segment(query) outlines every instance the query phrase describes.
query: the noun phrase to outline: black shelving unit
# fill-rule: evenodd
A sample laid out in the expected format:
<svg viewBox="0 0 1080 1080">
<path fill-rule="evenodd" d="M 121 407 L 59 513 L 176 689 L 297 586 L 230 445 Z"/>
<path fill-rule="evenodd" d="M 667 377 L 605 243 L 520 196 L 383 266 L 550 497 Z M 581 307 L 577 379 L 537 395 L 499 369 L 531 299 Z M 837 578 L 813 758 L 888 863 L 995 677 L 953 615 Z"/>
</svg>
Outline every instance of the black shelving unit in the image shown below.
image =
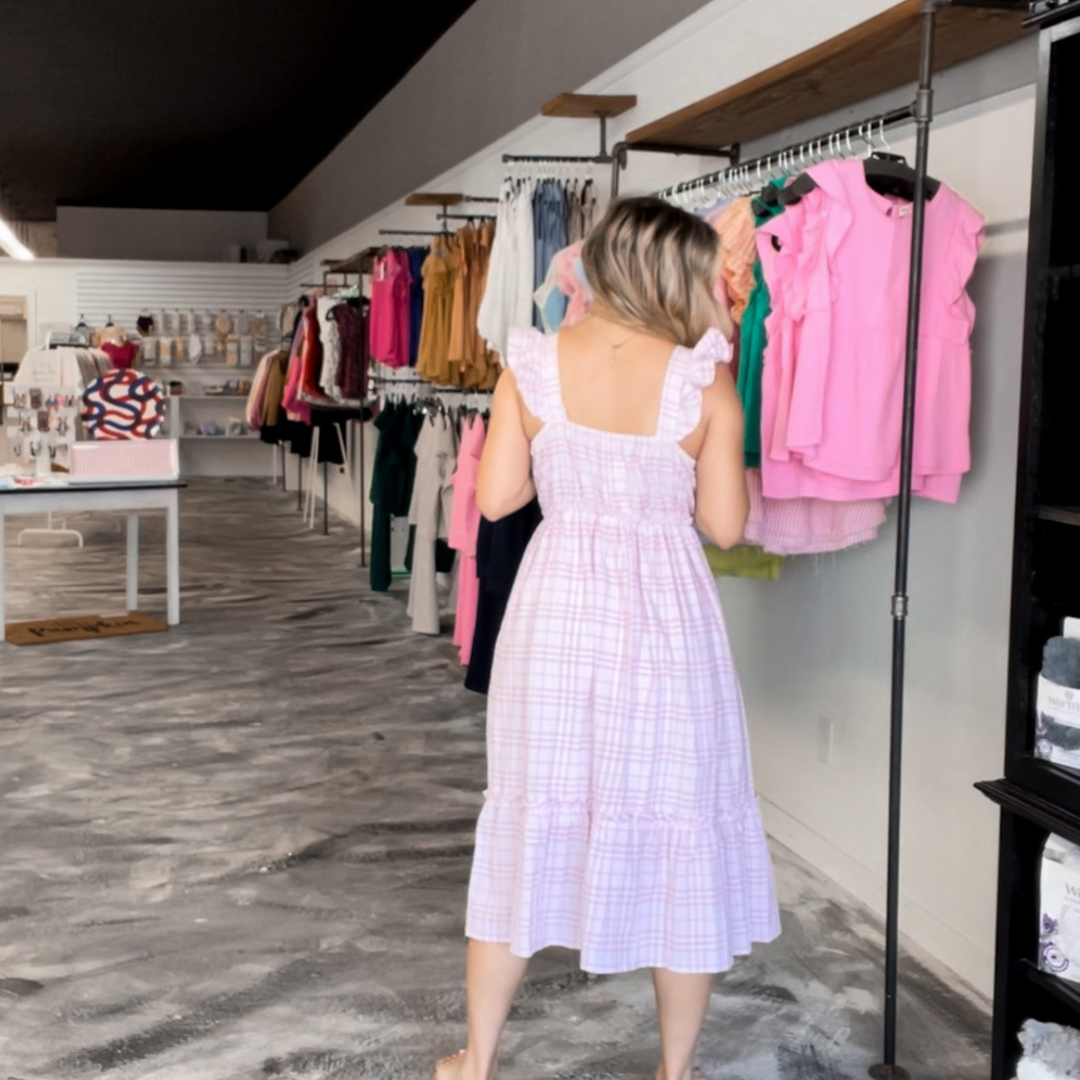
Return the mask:
<svg viewBox="0 0 1080 1080">
<path fill-rule="evenodd" d="M 1012 1080 L 1020 1053 L 1017 1033 L 1029 1018 L 1080 1027 L 1080 986 L 1038 971 L 1039 879 L 1043 846 L 1051 832 L 1080 844 L 1080 774 L 1035 757 L 1035 690 L 1045 641 L 1060 632 L 1064 616 L 1080 616 L 1080 477 L 1075 442 L 1080 401 L 1080 371 L 1071 327 L 1080 304 L 1080 204 L 1071 192 L 1074 154 L 1072 116 L 1080 101 L 1080 5 L 1072 4 L 1047 12 L 1040 38 L 1040 61 L 1024 351 L 1008 687 L 1005 778 L 976 785 L 1001 808 L 1000 857 L 992 1080 Z"/>
</svg>

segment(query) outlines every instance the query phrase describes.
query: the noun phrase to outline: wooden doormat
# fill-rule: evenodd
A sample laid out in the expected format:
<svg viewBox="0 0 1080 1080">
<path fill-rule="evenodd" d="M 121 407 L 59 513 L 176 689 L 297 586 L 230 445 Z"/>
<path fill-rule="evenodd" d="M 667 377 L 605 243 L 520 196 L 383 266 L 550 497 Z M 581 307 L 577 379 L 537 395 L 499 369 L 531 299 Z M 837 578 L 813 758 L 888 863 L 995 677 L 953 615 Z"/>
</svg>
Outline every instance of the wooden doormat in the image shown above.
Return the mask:
<svg viewBox="0 0 1080 1080">
<path fill-rule="evenodd" d="M 6 624 L 6 641 L 19 646 L 95 639 L 165 631 L 169 629 L 167 623 L 136 613 L 114 616 L 84 615 Z"/>
</svg>

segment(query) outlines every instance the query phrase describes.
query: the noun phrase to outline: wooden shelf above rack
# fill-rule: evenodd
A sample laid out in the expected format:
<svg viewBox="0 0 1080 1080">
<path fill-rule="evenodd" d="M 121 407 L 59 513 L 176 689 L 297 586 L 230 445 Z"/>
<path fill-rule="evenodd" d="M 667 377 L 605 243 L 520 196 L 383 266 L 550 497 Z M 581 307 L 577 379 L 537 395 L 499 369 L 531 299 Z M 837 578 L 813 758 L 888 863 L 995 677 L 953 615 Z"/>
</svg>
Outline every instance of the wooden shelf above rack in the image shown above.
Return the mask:
<svg viewBox="0 0 1080 1080">
<path fill-rule="evenodd" d="M 918 71 L 923 0 L 904 0 L 873 18 L 817 46 L 722 91 L 631 132 L 626 140 L 632 144 L 653 143 L 693 149 L 717 149 L 755 140 L 913 82 Z M 1019 40 L 1030 31 L 1022 25 L 1022 15 L 1011 11 L 947 7 L 938 12 L 935 45 L 935 71 L 940 71 Z"/>
<path fill-rule="evenodd" d="M 542 105 L 541 114 L 546 117 L 585 119 L 596 119 L 600 117 L 614 118 L 621 115 L 637 105 L 638 99 L 636 95 L 598 95 L 567 93 L 562 93 Z"/>
<path fill-rule="evenodd" d="M 466 199 L 462 193 L 439 193 L 417 192 L 406 196 L 405 205 L 412 207 L 443 207 L 458 206 Z"/>
<path fill-rule="evenodd" d="M 360 274 L 370 272 L 374 262 L 374 252 L 369 249 L 348 258 L 337 260 L 324 260 L 322 265 L 326 273 L 333 274 Z"/>
</svg>

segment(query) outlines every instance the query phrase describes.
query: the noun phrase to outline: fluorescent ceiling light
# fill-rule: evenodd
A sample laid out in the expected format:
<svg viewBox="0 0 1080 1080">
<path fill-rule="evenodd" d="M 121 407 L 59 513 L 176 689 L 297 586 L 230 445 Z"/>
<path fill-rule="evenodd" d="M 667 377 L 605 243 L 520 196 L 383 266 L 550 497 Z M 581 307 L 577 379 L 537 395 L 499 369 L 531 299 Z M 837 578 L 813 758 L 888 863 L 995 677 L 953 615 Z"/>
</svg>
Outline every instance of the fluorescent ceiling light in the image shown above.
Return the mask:
<svg viewBox="0 0 1080 1080">
<path fill-rule="evenodd" d="M 33 260 L 35 256 L 17 237 L 4 219 L 0 217 L 0 247 L 12 257 L 19 260 Z"/>
</svg>

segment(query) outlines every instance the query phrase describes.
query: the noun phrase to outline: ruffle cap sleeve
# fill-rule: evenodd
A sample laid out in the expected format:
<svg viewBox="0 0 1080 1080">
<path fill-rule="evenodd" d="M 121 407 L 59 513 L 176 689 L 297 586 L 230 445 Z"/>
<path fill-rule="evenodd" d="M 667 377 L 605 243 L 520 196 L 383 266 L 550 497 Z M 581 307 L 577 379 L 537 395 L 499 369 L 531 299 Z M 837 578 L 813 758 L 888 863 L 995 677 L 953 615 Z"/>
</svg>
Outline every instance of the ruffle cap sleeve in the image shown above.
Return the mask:
<svg viewBox="0 0 1080 1080">
<path fill-rule="evenodd" d="M 535 417 L 546 422 L 551 411 L 550 339 L 538 329 L 530 328 L 511 330 L 508 337 L 506 364 L 514 374 L 521 397 L 526 407 Z"/>
<path fill-rule="evenodd" d="M 676 439 L 680 441 L 690 435 L 701 422 L 701 391 L 715 381 L 717 364 L 730 362 L 733 355 L 732 346 L 719 329 L 713 328 L 708 331 L 694 348 L 685 350 L 683 354 L 685 358 L 678 405 L 678 418 L 675 435 Z"/>
<path fill-rule="evenodd" d="M 691 351 L 690 362 L 690 376 L 698 389 L 709 385 L 715 380 L 715 369 L 717 364 L 730 362 L 733 355 L 733 349 L 731 344 L 719 329 L 711 328 Z"/>
</svg>

